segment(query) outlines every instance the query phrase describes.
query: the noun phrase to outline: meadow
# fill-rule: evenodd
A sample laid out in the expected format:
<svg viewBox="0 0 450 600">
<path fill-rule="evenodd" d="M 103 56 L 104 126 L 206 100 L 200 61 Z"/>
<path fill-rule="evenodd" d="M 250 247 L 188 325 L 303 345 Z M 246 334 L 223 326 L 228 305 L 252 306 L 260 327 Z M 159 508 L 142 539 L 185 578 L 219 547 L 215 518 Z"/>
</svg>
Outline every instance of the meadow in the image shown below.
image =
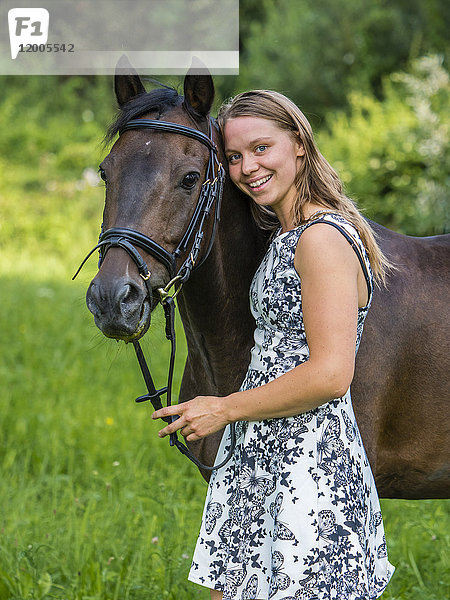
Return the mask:
<svg viewBox="0 0 450 600">
<path fill-rule="evenodd" d="M 98 143 L 103 128 L 80 98 L 78 106 L 67 109 L 81 120 L 78 132 L 76 120 L 65 122 L 64 138 L 58 143 L 62 120 L 48 116 L 45 127 L 30 107 L 26 132 L 9 127 L 9 154 L 0 158 L 0 271 L 0 600 L 184 600 L 208 600 L 208 592 L 185 581 L 200 521 L 206 487 L 196 468 L 166 442 L 157 438 L 158 425 L 150 420 L 151 406 L 134 404 L 134 398 L 146 391 L 131 347 L 104 338 L 95 327 L 84 301 L 85 290 L 96 269 L 95 258 L 74 283 L 70 279 L 82 258 L 95 242 L 101 218 L 103 191 L 95 171 L 103 151 Z M 397 569 L 384 600 L 443 600 L 450 596 L 449 540 L 449 501 L 382 501 L 390 559 Z M 155 313 L 153 326 L 143 344 L 157 383 L 165 382 L 168 353 L 161 312 Z M 180 344 L 175 385 L 180 383 L 185 351 L 181 326 L 178 322 Z M 0 116 L 9 119 L 13 109 L 4 101 Z"/>
</svg>

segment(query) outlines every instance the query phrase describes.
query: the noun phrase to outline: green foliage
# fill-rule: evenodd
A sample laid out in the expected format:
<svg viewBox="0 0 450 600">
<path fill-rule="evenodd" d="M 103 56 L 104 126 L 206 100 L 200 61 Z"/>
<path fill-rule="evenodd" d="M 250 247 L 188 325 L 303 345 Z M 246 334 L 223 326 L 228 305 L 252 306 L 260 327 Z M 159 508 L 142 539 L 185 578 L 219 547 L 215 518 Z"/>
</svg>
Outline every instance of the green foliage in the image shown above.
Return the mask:
<svg viewBox="0 0 450 600">
<path fill-rule="evenodd" d="M 42 159 L 53 160 L 55 167 L 67 173 L 69 166 L 72 173 L 82 169 L 92 156 L 93 148 L 92 139 L 101 140 L 106 125 L 112 114 L 112 86 L 110 78 L 68 77 L 47 76 L 13 77 L 2 77 L 2 87 L 3 93 L 0 105 L 0 120 L 4 125 L 0 139 L 0 155 L 11 161 L 28 165 L 39 166 Z M 76 146 L 70 166 L 66 163 L 68 153 L 75 143 Z M 64 128 L 64 136 L 60 135 L 62 124 Z"/>
<path fill-rule="evenodd" d="M 83 248 L 89 248 L 96 237 L 101 217 L 103 190 L 97 174 L 97 167 L 104 153 L 101 142 L 106 126 L 113 114 L 112 84 L 110 78 L 64 77 L 2 77 L 4 94 L 0 103 L 0 122 L 5 123 L 0 140 L 0 167 L 2 174 L 0 181 L 0 262 L 4 269 L 30 268 L 34 255 L 42 253 L 48 256 L 45 268 L 47 274 L 66 269 L 69 263 L 74 269 Z"/>
<path fill-rule="evenodd" d="M 364 93 L 373 92 L 379 96 L 383 77 L 396 70 L 405 68 L 409 60 L 430 52 L 444 52 L 448 45 L 448 4 L 443 0 L 390 0 L 295 0 L 263 0 L 258 8 L 253 0 L 246 0 L 240 10 L 246 16 L 242 31 L 244 35 L 241 59 L 240 75 L 236 82 L 236 89 L 269 88 L 285 93 L 300 105 L 310 118 L 323 117 L 328 110 L 346 107 L 349 91 L 357 89 Z"/>
<path fill-rule="evenodd" d="M 442 66 L 442 60 L 436 56 L 422 58 L 414 62 L 410 73 L 396 73 L 386 80 L 384 88 L 384 101 L 380 101 L 371 96 L 354 91 L 350 96 L 350 114 L 340 113 L 328 115 L 327 120 L 328 130 L 318 134 L 318 141 L 323 153 L 340 174 L 350 196 L 355 198 L 370 218 L 400 232 L 416 235 L 427 235 L 441 233 L 450 228 L 449 215 L 448 191 L 450 180 L 450 167 L 447 159 L 450 143 L 450 121 L 448 112 L 450 87 L 448 74 Z"/>
<path fill-rule="evenodd" d="M 442 600 L 447 597 L 450 590 L 450 561 L 448 555 L 448 549 L 450 545 L 450 531 L 448 527 L 450 501 L 416 501 L 382 500 L 381 505 L 388 544 L 389 561 L 396 566 L 396 570 L 386 592 L 382 596 L 383 600 L 418 600 Z M 429 561 L 429 556 L 439 556 L 437 562 Z"/>
</svg>

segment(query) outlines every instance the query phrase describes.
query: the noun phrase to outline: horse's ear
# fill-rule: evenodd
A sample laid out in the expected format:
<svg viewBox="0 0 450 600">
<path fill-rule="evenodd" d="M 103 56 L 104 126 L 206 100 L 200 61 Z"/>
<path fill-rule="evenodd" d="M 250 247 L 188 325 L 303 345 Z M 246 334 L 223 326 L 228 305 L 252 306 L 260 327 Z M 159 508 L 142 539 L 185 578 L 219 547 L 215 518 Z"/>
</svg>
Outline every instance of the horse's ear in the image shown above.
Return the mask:
<svg viewBox="0 0 450 600">
<path fill-rule="evenodd" d="M 209 113 L 211 109 L 215 95 L 213 80 L 206 66 L 198 59 L 194 58 L 190 68 L 184 80 L 184 100 L 183 104 L 187 111 L 196 116 L 206 117 Z"/>
<path fill-rule="evenodd" d="M 140 94 L 145 92 L 145 89 L 139 76 L 127 59 L 125 55 L 122 55 L 116 66 L 114 83 L 115 93 L 119 107 L 121 107 L 131 99 Z"/>
</svg>

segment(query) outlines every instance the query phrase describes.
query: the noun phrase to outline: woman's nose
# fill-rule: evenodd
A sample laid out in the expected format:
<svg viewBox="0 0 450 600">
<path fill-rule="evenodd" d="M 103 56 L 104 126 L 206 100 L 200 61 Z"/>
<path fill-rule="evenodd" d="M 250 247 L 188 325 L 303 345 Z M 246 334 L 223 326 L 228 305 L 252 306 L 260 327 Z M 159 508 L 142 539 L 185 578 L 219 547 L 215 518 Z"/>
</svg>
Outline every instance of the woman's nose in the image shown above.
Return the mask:
<svg viewBox="0 0 450 600">
<path fill-rule="evenodd" d="M 243 174 L 246 175 L 253 173 L 258 170 L 259 166 L 254 156 L 243 156 L 241 162 L 241 169 Z"/>
</svg>

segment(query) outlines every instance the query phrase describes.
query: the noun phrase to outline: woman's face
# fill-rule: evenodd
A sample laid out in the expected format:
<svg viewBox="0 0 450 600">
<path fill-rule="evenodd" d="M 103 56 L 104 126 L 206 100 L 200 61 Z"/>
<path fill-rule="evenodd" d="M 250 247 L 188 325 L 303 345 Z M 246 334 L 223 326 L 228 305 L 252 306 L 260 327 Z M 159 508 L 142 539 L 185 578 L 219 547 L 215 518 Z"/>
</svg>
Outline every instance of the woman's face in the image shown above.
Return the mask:
<svg viewBox="0 0 450 600">
<path fill-rule="evenodd" d="M 282 223 L 288 219 L 291 213 L 291 209 L 297 193 L 295 185 L 295 178 L 305 153 L 303 145 L 295 140 L 291 134 L 279 128 L 273 121 L 258 117 L 242 116 L 228 120 L 224 126 L 225 151 L 229 166 L 230 177 L 236 186 L 249 196 L 259 205 L 272 207 Z"/>
</svg>

